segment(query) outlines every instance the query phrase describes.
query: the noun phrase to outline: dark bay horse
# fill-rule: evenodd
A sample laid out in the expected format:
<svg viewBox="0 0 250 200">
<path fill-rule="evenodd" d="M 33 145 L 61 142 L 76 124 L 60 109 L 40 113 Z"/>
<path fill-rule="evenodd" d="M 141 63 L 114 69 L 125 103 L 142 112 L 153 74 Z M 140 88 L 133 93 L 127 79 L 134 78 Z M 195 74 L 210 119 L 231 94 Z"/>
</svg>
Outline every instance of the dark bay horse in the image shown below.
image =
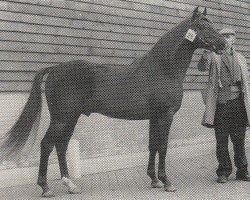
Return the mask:
<svg viewBox="0 0 250 200">
<path fill-rule="evenodd" d="M 169 131 L 174 115 L 180 108 L 183 96 L 183 81 L 194 52 L 196 48 L 205 48 L 219 53 L 225 46 L 225 41 L 221 35 L 215 30 L 212 23 L 206 16 L 206 8 L 203 13 L 199 12 L 197 7 L 193 12 L 191 17 L 183 21 L 164 35 L 145 56 L 137 59 L 126 69 L 122 71 L 121 70 L 102 65 L 92 63 L 82 60 L 69 62 L 60 64 L 40 70 L 35 76 L 30 95 L 28 100 L 19 118 L 7 135 L 1 147 L 1 160 L 18 156 L 31 136 L 35 139 L 37 127 L 39 123 L 42 105 L 41 90 L 41 85 L 44 75 L 48 74 L 45 85 L 45 92 L 50 115 L 50 125 L 44 137 L 41 142 L 41 152 L 38 181 L 38 185 L 43 189 L 43 196 L 49 197 L 53 195 L 47 184 L 47 174 L 48 158 L 55 146 L 58 157 L 61 175 L 63 182 L 68 188 L 70 193 L 80 193 L 79 188 L 73 184 L 69 177 L 66 160 L 66 153 L 69 142 L 78 119 L 81 114 L 88 116 L 92 113 L 99 113 L 110 117 L 131 120 L 150 120 L 149 141 L 149 158 L 147 174 L 152 180 L 151 187 L 160 187 L 159 180 L 163 183 L 166 191 L 175 191 L 175 189 L 171 184 L 166 175 L 165 168 L 165 161 L 167 149 Z M 157 152 L 159 156 L 158 175 L 156 177 L 155 168 L 155 159 Z"/>
</svg>

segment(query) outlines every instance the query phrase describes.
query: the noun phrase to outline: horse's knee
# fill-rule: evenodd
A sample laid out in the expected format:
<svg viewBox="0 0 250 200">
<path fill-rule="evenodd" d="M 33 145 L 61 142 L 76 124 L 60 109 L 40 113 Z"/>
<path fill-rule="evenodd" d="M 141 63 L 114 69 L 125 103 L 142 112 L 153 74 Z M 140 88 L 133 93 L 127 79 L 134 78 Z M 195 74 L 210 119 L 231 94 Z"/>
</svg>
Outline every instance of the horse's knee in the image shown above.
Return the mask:
<svg viewBox="0 0 250 200">
<path fill-rule="evenodd" d="M 163 157 L 166 156 L 167 152 L 167 146 L 165 145 L 160 145 L 158 149 L 158 153 L 160 157 L 163 156 Z"/>
</svg>

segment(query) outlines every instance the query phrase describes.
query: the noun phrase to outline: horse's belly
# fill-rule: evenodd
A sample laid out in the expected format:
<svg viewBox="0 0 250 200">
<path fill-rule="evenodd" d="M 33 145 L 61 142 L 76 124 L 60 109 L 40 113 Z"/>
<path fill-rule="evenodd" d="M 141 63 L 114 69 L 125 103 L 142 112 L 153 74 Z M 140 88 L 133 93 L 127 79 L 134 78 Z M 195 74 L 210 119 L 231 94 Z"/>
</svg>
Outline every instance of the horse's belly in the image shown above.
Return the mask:
<svg viewBox="0 0 250 200">
<path fill-rule="evenodd" d="M 90 99 L 89 104 L 92 108 L 92 112 L 99 113 L 110 117 L 122 119 L 127 119 L 136 120 L 149 119 L 150 117 L 150 107 L 148 102 L 146 98 L 139 98 L 132 97 L 128 95 L 125 97 L 118 96 L 114 95 L 111 95 L 111 96 L 103 98 L 94 99 Z"/>
<path fill-rule="evenodd" d="M 136 109 L 132 110 L 116 109 L 103 110 L 99 110 L 101 111 L 97 112 L 106 116 L 119 119 L 136 120 L 142 120 L 149 119 L 151 114 L 149 113 L 151 113 L 149 109 L 134 108 Z"/>
</svg>

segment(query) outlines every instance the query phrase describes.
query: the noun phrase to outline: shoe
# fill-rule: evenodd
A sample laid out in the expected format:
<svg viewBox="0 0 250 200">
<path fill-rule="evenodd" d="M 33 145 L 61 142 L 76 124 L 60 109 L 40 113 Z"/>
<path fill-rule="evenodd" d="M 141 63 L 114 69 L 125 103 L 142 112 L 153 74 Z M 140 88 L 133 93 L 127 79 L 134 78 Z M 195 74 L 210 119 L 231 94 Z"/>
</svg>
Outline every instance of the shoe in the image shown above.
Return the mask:
<svg viewBox="0 0 250 200">
<path fill-rule="evenodd" d="M 229 180 L 228 179 L 225 175 L 222 175 L 218 177 L 217 182 L 218 183 L 225 183 Z"/>
<path fill-rule="evenodd" d="M 174 192 L 178 190 L 174 187 L 175 186 L 170 185 L 168 186 L 164 186 L 164 190 L 167 192 Z"/>
<path fill-rule="evenodd" d="M 43 192 L 41 196 L 44 198 L 48 198 L 55 197 L 55 195 L 51 190 L 47 190 L 49 191 Z"/>
<path fill-rule="evenodd" d="M 236 180 L 246 181 L 250 181 L 250 177 L 248 173 L 246 174 L 240 175 L 236 175 Z"/>
</svg>

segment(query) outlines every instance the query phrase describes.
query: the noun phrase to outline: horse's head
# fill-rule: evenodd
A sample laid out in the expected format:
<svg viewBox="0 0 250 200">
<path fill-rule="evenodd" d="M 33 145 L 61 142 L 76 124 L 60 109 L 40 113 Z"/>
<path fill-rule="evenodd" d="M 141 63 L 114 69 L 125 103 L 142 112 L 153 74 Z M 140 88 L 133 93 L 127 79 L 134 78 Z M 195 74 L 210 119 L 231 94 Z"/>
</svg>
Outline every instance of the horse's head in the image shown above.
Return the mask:
<svg viewBox="0 0 250 200">
<path fill-rule="evenodd" d="M 226 42 L 222 35 L 214 28 L 213 23 L 206 17 L 207 11 L 206 7 L 203 12 L 204 13 L 202 13 L 198 11 L 198 7 L 196 7 L 193 12 L 193 14 L 190 20 L 191 23 L 185 38 L 192 42 L 193 42 L 195 48 L 204 48 L 213 51 L 217 53 L 221 53 L 221 50 L 225 49 Z"/>
</svg>

